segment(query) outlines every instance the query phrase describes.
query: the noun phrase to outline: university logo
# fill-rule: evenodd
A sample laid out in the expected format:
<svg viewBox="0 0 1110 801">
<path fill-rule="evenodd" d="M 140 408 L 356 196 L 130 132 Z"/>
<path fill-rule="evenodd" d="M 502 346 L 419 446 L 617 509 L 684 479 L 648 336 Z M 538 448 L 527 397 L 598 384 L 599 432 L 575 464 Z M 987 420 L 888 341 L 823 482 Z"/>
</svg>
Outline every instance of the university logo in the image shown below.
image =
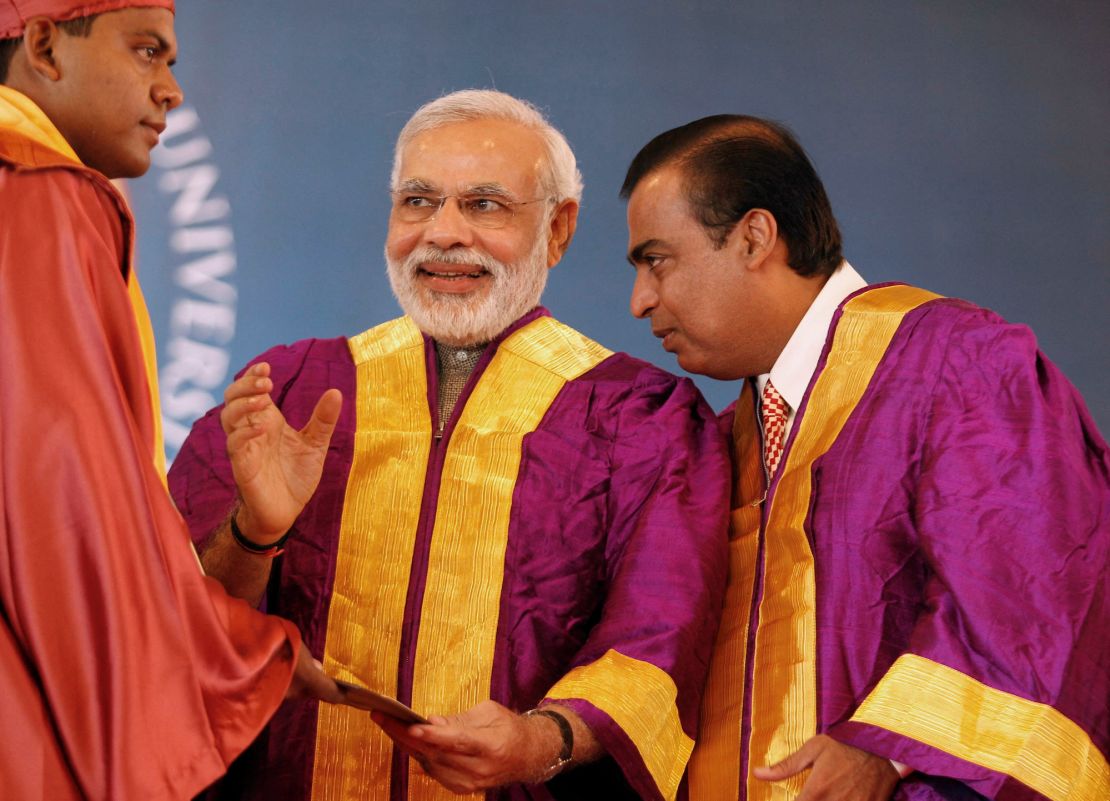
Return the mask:
<svg viewBox="0 0 1110 801">
<path fill-rule="evenodd" d="M 237 263 L 228 199 L 219 192 L 220 171 L 212 159 L 212 144 L 202 131 L 196 110 L 184 105 L 169 114 L 161 143 L 152 153 L 159 191 L 169 197 L 168 226 L 168 249 L 172 279 L 172 295 L 168 321 L 157 321 L 156 327 L 169 333 L 160 337 L 159 379 L 167 459 L 172 461 L 196 419 L 222 399 L 222 389 L 228 382 L 230 367 L 230 347 L 236 331 L 238 293 L 233 280 Z"/>
</svg>

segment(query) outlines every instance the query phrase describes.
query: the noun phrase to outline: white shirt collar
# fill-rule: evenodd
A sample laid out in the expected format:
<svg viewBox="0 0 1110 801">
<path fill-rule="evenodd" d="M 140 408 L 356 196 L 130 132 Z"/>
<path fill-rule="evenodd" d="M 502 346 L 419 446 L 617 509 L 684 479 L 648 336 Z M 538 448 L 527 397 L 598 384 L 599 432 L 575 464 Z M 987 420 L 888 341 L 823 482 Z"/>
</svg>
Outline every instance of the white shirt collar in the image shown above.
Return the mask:
<svg viewBox="0 0 1110 801">
<path fill-rule="evenodd" d="M 843 261 L 828 279 L 794 331 L 769 373 L 758 376 L 757 385 L 760 396 L 769 378 L 789 406 L 791 419 L 799 406 L 816 369 L 836 309 L 851 294 L 867 285 L 866 281 L 857 273 L 847 261 Z"/>
</svg>

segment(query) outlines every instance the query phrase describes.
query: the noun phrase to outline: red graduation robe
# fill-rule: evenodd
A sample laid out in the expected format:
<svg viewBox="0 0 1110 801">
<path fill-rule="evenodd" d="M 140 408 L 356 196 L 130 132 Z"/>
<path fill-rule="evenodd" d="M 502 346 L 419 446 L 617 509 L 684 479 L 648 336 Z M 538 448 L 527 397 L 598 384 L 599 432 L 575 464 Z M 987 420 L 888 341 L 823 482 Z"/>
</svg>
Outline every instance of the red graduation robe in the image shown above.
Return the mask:
<svg viewBox="0 0 1110 801">
<path fill-rule="evenodd" d="M 300 638 L 292 624 L 256 612 L 200 573 L 185 530 L 152 459 L 156 437 L 150 382 L 128 289 L 133 222 L 121 198 L 105 177 L 82 166 L 48 119 L 27 97 L 0 85 L 0 696 L 0 783 L 4 797 L 23 801 L 81 799 L 188 799 L 220 775 L 277 708 L 290 681 Z"/>
</svg>

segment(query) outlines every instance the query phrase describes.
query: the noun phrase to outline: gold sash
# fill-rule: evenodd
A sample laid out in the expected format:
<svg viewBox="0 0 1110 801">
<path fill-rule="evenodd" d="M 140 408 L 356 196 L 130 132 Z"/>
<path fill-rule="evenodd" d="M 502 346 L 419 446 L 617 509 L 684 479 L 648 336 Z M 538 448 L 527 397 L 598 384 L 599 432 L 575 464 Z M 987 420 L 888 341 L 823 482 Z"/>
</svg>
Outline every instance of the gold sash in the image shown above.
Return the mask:
<svg viewBox="0 0 1110 801">
<path fill-rule="evenodd" d="M 548 317 L 541 317 L 512 334 L 501 345 L 473 391 L 446 446 L 431 543 L 414 665 L 413 707 L 424 713 L 453 714 L 470 708 L 489 696 L 510 513 L 524 436 L 535 429 L 565 384 L 601 363 L 611 352 Z M 390 695 L 395 694 L 403 617 L 432 440 L 422 337 L 411 322 L 406 318 L 379 326 L 350 341 L 357 372 L 357 434 L 342 523 L 324 657 L 326 669 Z M 322 704 L 319 715 L 312 797 L 315 801 L 388 799 L 391 744 L 364 712 Z M 457 799 L 413 765 L 409 772 L 410 798 Z"/>
</svg>

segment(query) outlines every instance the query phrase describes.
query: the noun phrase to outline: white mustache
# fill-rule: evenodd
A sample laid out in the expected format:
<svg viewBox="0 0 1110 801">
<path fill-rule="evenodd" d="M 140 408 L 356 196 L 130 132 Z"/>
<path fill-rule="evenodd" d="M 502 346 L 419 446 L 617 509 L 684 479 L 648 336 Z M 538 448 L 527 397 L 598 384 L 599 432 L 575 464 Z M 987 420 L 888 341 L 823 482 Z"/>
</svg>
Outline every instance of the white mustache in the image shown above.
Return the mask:
<svg viewBox="0 0 1110 801">
<path fill-rule="evenodd" d="M 478 266 L 485 270 L 494 278 L 499 278 L 505 269 L 503 263 L 479 251 L 471 249 L 459 249 L 443 250 L 435 246 L 425 245 L 415 250 L 404 260 L 403 267 L 405 272 L 412 274 L 426 262 L 436 262 L 444 264 L 466 266 Z"/>
</svg>

